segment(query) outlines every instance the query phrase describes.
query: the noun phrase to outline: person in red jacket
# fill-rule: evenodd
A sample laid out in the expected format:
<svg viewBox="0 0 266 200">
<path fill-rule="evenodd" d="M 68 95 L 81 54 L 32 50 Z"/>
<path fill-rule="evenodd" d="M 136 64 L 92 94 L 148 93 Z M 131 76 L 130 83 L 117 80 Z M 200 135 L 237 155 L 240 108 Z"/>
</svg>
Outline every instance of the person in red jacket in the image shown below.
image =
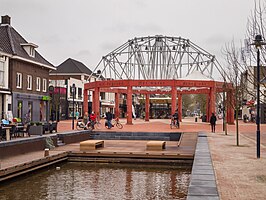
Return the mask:
<svg viewBox="0 0 266 200">
<path fill-rule="evenodd" d="M 96 124 L 96 116 L 94 112 L 92 110 L 92 113 L 90 115 L 90 122 L 93 129 L 94 129 L 94 125 Z"/>
</svg>

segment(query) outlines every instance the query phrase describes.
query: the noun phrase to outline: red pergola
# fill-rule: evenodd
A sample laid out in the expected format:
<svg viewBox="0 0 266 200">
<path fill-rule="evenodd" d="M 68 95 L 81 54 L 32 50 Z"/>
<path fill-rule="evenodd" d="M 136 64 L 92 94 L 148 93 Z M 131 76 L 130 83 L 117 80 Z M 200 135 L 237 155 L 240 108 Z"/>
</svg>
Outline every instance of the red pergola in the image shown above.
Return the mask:
<svg viewBox="0 0 266 200">
<path fill-rule="evenodd" d="M 126 94 L 127 98 L 127 123 L 132 125 L 132 94 L 142 94 L 146 96 L 145 109 L 145 120 L 149 120 L 149 98 L 151 94 L 167 94 L 171 96 L 172 102 L 171 112 L 174 113 L 178 106 L 179 116 L 182 116 L 182 94 L 206 94 L 207 104 L 206 108 L 207 120 L 209 120 L 211 113 L 215 112 L 216 94 L 221 92 L 226 91 L 227 104 L 227 123 L 234 123 L 234 110 L 232 106 L 232 86 L 230 83 L 215 81 L 212 77 L 213 74 L 220 75 L 226 80 L 226 73 L 213 55 L 209 53 L 188 39 L 180 37 L 175 37 L 159 35 L 154 36 L 138 37 L 129 40 L 103 57 L 94 70 L 89 80 L 92 81 L 96 78 L 95 82 L 86 83 L 84 87 L 84 111 L 88 111 L 88 90 L 93 91 L 93 109 L 99 116 L 100 105 L 99 96 L 101 92 L 108 92 L 115 93 L 115 115 L 119 117 L 119 94 Z"/>
<path fill-rule="evenodd" d="M 99 101 L 100 92 L 106 92 L 115 93 L 115 116 L 119 116 L 119 94 L 126 94 L 127 98 L 127 124 L 132 124 L 132 94 L 143 94 L 146 96 L 145 109 L 145 120 L 149 122 L 149 98 L 151 94 L 170 94 L 172 99 L 172 106 L 171 110 L 172 114 L 174 113 L 177 107 L 178 107 L 179 116 L 182 116 L 182 94 L 206 94 L 207 104 L 206 108 L 207 118 L 208 122 L 212 112 L 215 113 L 215 109 L 216 97 L 217 93 L 226 92 L 227 118 L 227 123 L 234 123 L 234 110 L 232 106 L 233 96 L 233 89 L 232 84 L 228 83 L 221 82 L 208 80 L 102 80 L 84 84 L 84 112 L 88 111 L 88 90 L 93 91 L 93 109 L 97 116 L 99 116 L 100 106 L 100 99 Z M 159 88 L 164 87 L 168 87 L 171 89 L 169 91 L 165 91 L 158 89 L 151 91 L 141 88 L 145 88 L 147 87 L 152 87 Z M 180 117 L 180 121 L 182 120 Z"/>
</svg>

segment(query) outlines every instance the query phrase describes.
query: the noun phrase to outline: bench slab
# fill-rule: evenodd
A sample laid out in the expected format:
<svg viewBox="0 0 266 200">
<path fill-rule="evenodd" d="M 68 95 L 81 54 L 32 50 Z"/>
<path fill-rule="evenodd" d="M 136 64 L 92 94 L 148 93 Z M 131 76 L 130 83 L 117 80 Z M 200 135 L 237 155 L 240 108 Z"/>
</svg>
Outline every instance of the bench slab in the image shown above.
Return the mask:
<svg viewBox="0 0 266 200">
<path fill-rule="evenodd" d="M 101 147 L 104 147 L 104 141 L 102 140 L 88 140 L 80 142 L 80 151 L 89 150 L 94 150 Z"/>
<path fill-rule="evenodd" d="M 164 141 L 148 141 L 146 145 L 146 149 L 149 150 L 161 150 L 165 149 L 165 146 L 166 142 Z"/>
</svg>

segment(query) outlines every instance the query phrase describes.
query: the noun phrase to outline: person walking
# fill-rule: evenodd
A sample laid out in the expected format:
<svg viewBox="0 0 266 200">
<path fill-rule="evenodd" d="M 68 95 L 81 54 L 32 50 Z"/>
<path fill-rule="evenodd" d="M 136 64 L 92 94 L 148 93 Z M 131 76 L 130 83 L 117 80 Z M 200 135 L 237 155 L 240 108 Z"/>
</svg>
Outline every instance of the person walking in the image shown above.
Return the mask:
<svg viewBox="0 0 266 200">
<path fill-rule="evenodd" d="M 211 117 L 210 118 L 211 130 L 214 134 L 215 132 L 215 128 L 217 119 L 214 113 L 213 112 Z"/>
<path fill-rule="evenodd" d="M 108 128 L 109 129 L 113 128 L 112 127 L 112 122 L 113 116 L 109 110 L 106 114 L 106 117 Z"/>
<path fill-rule="evenodd" d="M 79 111 L 76 111 L 75 116 L 76 114 L 76 120 L 80 119 L 79 118 Z"/>
</svg>

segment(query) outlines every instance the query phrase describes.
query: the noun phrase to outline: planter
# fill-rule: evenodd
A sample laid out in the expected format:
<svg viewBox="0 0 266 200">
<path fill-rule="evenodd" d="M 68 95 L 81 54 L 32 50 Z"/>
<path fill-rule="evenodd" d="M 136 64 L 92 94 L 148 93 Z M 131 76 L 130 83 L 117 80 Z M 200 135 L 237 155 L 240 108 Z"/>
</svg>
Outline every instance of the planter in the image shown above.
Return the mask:
<svg viewBox="0 0 266 200">
<path fill-rule="evenodd" d="M 32 126 L 30 126 L 29 130 L 29 134 L 32 135 L 43 135 L 43 126 L 42 125 L 38 126 L 34 125 Z"/>
<path fill-rule="evenodd" d="M 53 131 L 57 132 L 57 122 L 51 122 L 47 123 L 43 123 L 42 127 L 43 125 L 43 133 L 48 132 L 52 133 Z"/>
</svg>

